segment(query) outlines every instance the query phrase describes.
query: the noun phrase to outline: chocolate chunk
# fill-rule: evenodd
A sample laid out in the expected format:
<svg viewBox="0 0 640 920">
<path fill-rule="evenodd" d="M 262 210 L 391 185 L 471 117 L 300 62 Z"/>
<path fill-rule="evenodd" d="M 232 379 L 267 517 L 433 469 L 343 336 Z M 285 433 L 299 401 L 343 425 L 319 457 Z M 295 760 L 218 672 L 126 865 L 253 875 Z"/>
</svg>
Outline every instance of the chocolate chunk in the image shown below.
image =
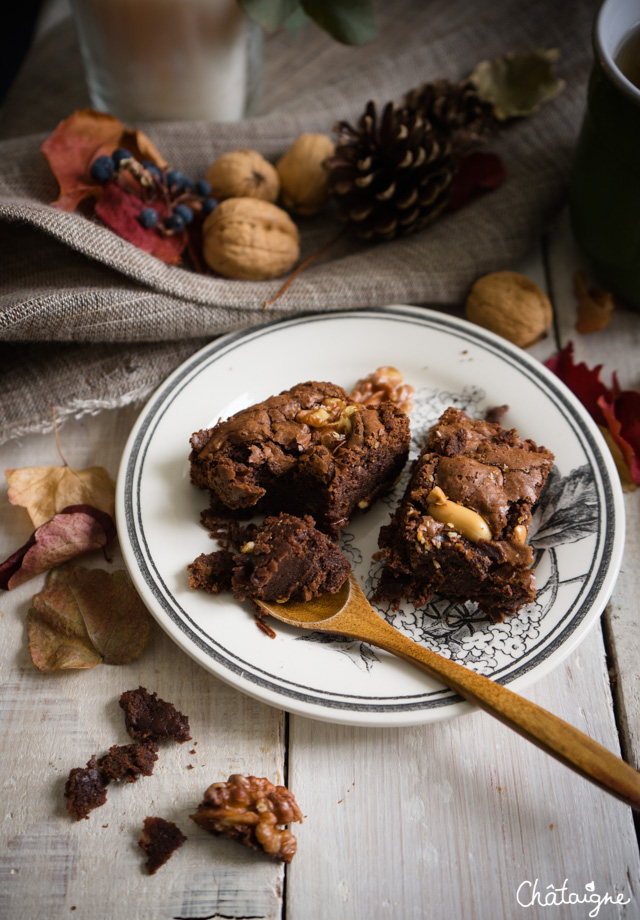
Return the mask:
<svg viewBox="0 0 640 920">
<path fill-rule="evenodd" d="M 191 739 L 189 721 L 188 717 L 181 713 L 170 703 L 158 698 L 156 693 L 151 694 L 142 686 L 135 690 L 125 691 L 120 698 L 120 706 L 124 710 L 126 729 L 131 737 L 139 741 L 151 740 L 157 742 L 165 740 L 173 740 L 182 743 Z"/>
<path fill-rule="evenodd" d="M 146 867 L 149 874 L 154 874 L 160 866 L 166 863 L 176 849 L 183 845 L 187 838 L 174 823 L 159 817 L 145 817 L 139 845 L 147 854 Z"/>
</svg>

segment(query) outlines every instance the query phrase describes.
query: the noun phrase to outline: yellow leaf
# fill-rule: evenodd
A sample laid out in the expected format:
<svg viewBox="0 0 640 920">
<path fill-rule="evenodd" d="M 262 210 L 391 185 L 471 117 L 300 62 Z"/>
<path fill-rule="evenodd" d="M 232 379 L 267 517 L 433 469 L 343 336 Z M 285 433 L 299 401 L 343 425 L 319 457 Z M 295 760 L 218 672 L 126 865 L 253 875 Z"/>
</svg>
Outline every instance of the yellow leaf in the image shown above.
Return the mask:
<svg viewBox="0 0 640 920">
<path fill-rule="evenodd" d="M 66 466 L 44 466 L 5 470 L 5 476 L 9 485 L 8 499 L 11 503 L 24 507 L 30 515 L 33 525 L 37 528 L 68 506 L 86 504 L 105 512 L 114 518 L 115 500 L 115 483 L 103 467 L 92 467 L 78 471 Z"/>
</svg>

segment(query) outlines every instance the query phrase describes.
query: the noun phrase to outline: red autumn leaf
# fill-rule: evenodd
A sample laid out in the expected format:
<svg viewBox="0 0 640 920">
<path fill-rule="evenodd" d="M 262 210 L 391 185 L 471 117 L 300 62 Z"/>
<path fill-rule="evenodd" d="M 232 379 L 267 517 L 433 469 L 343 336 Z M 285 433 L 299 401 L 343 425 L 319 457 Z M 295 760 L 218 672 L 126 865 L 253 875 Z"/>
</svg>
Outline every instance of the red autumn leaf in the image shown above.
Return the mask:
<svg viewBox="0 0 640 920">
<path fill-rule="evenodd" d="M 599 403 L 599 399 L 607 394 L 608 390 L 600 378 L 601 364 L 590 370 L 585 363 L 575 364 L 573 358 L 574 350 L 573 343 L 569 342 L 565 348 L 546 361 L 545 365 L 560 378 L 577 397 L 597 423 L 601 425 L 606 424 Z"/>
<path fill-rule="evenodd" d="M 448 211 L 458 210 L 467 204 L 481 193 L 495 188 L 502 184 L 506 176 L 506 170 L 500 157 L 495 153 L 479 151 L 475 151 L 462 158 L 459 169 L 453 180 L 447 206 Z"/>
<path fill-rule="evenodd" d="M 103 222 L 122 237 L 146 252 L 169 264 L 178 264 L 182 253 L 187 243 L 187 235 L 186 231 L 167 236 L 162 235 L 154 228 L 146 229 L 142 227 L 138 219 L 143 203 L 140 197 L 124 189 L 115 182 L 110 181 L 105 185 L 103 194 L 95 204 L 95 213 Z M 152 205 L 158 213 L 160 220 L 164 219 L 168 212 L 163 202 L 157 201 Z"/>
<path fill-rule="evenodd" d="M 570 342 L 563 350 L 546 362 L 546 366 L 560 378 L 578 398 L 598 425 L 606 427 L 620 450 L 634 482 L 640 484 L 640 393 L 636 391 L 621 390 L 615 372 L 612 376 L 612 387 L 608 388 L 600 378 L 601 364 L 590 370 L 584 363 L 575 364 L 573 360 L 573 343 Z"/>
<path fill-rule="evenodd" d="M 126 147 L 138 160 L 147 159 L 163 167 L 167 165 L 153 143 L 142 133 L 129 129 L 118 119 L 111 115 L 89 109 L 77 111 L 59 123 L 55 130 L 42 144 L 41 150 L 60 185 L 60 196 L 53 204 L 64 211 L 73 211 L 85 197 L 99 197 L 102 193 L 102 186 L 91 178 L 89 171 L 91 164 L 99 155 L 109 155 L 118 147 Z"/>
<path fill-rule="evenodd" d="M 635 483 L 640 484 L 640 393 L 635 391 L 619 391 L 612 399 L 605 396 L 600 397 L 598 403 L 606 421 L 607 426 L 614 440 L 620 449 L 629 469 L 631 477 Z"/>
<path fill-rule="evenodd" d="M 70 506 L 36 529 L 27 542 L 0 565 L 0 589 L 11 590 L 43 572 L 87 552 L 104 547 L 116 537 L 115 525 L 110 515 L 87 505 Z"/>
</svg>

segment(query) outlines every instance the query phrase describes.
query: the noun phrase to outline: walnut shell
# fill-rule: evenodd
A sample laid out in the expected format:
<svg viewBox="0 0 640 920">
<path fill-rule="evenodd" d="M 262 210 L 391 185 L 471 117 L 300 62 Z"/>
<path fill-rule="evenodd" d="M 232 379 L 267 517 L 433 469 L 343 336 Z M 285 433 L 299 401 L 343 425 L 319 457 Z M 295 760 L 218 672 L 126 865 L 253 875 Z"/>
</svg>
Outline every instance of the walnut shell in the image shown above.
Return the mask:
<svg viewBox="0 0 640 920">
<path fill-rule="evenodd" d="M 328 171 L 324 164 L 327 159 L 335 154 L 335 143 L 327 136 L 322 134 L 304 133 L 296 139 L 276 164 L 281 186 L 281 195 L 284 206 L 295 213 L 304 216 L 310 216 L 319 212 L 326 204 L 328 197 Z"/>
<path fill-rule="evenodd" d="M 525 348 L 532 345 L 544 337 L 553 322 L 553 312 L 551 304 L 545 293 L 533 282 L 521 274 L 511 271 L 500 271 L 485 275 L 477 280 L 471 289 L 466 302 L 466 315 L 469 320 L 502 336 L 515 344 Z"/>
<path fill-rule="evenodd" d="M 291 269 L 299 257 L 299 235 L 297 227 L 285 211 L 271 203 L 248 197 L 228 199 L 220 203 L 203 223 L 203 256 L 208 265 L 215 271 L 228 278 L 248 280 L 265 280 L 277 277 Z"/>
<path fill-rule="evenodd" d="M 249 149 L 242 149 L 223 154 L 215 160 L 206 173 L 206 180 L 210 183 L 213 197 L 220 201 L 233 197 L 254 198 L 274 203 L 277 199 L 280 189 L 280 182 L 276 169 L 257 152 Z"/>
</svg>

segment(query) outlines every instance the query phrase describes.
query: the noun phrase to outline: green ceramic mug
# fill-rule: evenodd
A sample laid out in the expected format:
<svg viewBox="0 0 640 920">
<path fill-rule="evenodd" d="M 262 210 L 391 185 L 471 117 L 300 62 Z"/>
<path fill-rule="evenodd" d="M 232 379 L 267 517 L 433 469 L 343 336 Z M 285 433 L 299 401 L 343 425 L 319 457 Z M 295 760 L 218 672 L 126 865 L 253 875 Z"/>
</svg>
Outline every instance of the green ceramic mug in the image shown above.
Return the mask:
<svg viewBox="0 0 640 920">
<path fill-rule="evenodd" d="M 575 155 L 570 187 L 570 213 L 574 236 L 600 283 L 636 308 L 640 310 L 640 89 L 623 74 L 616 61 L 621 48 L 640 27 L 640 3 L 636 0 L 605 0 L 597 17 L 594 30 L 595 61 L 589 82 L 587 108 Z"/>
</svg>

